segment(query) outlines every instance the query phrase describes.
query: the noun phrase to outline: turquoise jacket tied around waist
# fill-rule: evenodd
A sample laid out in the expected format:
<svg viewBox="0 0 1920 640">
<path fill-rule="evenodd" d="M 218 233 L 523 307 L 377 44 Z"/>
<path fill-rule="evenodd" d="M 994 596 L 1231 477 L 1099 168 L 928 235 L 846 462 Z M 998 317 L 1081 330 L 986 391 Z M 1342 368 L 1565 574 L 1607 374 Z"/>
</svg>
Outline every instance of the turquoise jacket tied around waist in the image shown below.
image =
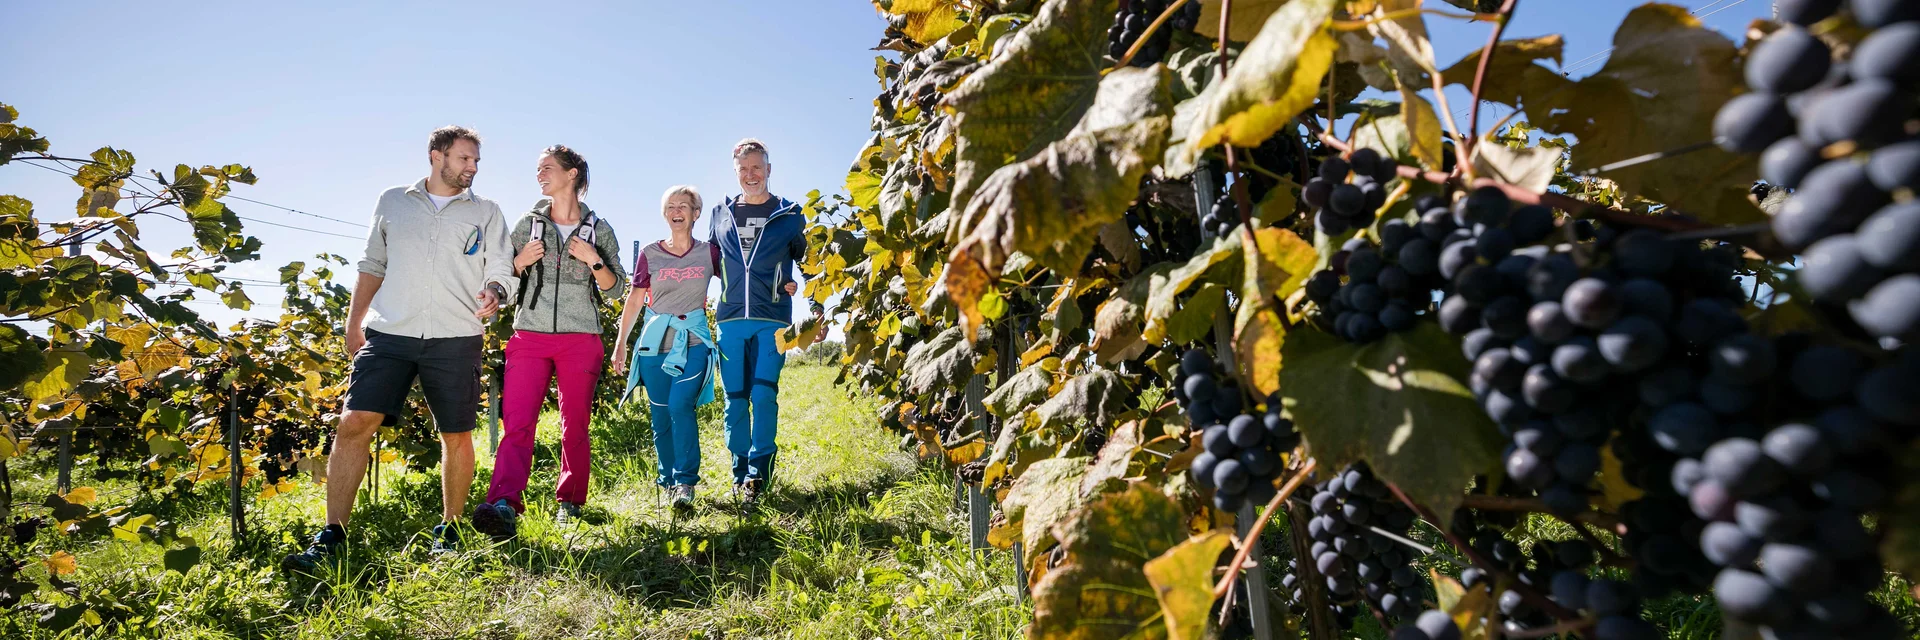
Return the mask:
<svg viewBox="0 0 1920 640">
<path fill-rule="evenodd" d="M 644 310 L 640 334 L 634 349 L 628 372 L 626 395 L 630 397 L 634 389 L 641 385 L 640 360 L 643 356 L 657 356 L 667 328 L 675 330 L 661 369 L 672 376 L 680 376 L 688 360 L 688 335 L 696 336 L 715 354 L 708 359 L 708 372 L 697 404 L 705 404 L 714 401 L 715 364 L 719 358 L 712 349 L 716 342 L 708 326 L 708 315 L 703 308 L 681 315 L 660 314 L 649 308 Z"/>
</svg>

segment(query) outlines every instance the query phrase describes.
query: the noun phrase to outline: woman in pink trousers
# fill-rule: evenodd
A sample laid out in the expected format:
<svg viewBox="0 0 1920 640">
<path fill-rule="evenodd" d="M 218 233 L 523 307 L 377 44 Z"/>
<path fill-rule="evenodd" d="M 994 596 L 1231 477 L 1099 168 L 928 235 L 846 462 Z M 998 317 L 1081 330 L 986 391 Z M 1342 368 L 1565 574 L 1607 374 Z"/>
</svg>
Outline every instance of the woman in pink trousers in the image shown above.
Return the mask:
<svg viewBox="0 0 1920 640">
<path fill-rule="evenodd" d="M 522 498 L 531 470 L 536 424 L 550 384 L 557 378 L 562 426 L 561 470 L 556 491 L 558 521 L 564 524 L 578 517 L 588 495 L 590 460 L 589 423 L 595 392 L 605 361 L 600 313 L 606 294 L 626 284 L 614 229 L 580 200 L 589 185 L 588 163 L 574 150 L 556 144 L 541 153 L 536 174 L 544 198 L 513 229 L 510 242 L 517 248 L 514 266 L 521 283 L 514 319 L 514 334 L 506 346 L 502 415 L 504 434 L 498 448 L 487 499 L 476 507 L 471 520 L 476 529 L 501 541 L 515 535 L 517 517 L 526 510 Z"/>
</svg>

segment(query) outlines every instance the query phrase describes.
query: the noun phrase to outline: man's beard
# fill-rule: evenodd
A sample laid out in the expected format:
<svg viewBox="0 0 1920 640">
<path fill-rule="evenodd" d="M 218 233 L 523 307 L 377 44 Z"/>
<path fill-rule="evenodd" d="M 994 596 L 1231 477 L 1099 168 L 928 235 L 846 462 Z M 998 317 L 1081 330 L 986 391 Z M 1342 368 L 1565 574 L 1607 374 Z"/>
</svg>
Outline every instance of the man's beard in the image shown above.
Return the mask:
<svg viewBox="0 0 1920 640">
<path fill-rule="evenodd" d="M 442 181 L 447 184 L 463 190 L 469 188 L 472 180 L 472 176 L 462 174 L 461 172 L 449 170 L 445 170 L 441 172 Z"/>
</svg>

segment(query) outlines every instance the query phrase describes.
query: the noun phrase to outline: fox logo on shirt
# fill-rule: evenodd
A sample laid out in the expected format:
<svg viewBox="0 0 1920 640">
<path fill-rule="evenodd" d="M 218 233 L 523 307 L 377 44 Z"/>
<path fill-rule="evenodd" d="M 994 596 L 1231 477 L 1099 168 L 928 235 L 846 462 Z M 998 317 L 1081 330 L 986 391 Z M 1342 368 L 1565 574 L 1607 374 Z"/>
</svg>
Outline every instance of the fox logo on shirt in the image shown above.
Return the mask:
<svg viewBox="0 0 1920 640">
<path fill-rule="evenodd" d="M 706 278 L 705 267 L 695 266 L 682 268 L 663 268 L 658 271 L 658 277 L 665 280 L 676 281 L 681 281 Z"/>
</svg>

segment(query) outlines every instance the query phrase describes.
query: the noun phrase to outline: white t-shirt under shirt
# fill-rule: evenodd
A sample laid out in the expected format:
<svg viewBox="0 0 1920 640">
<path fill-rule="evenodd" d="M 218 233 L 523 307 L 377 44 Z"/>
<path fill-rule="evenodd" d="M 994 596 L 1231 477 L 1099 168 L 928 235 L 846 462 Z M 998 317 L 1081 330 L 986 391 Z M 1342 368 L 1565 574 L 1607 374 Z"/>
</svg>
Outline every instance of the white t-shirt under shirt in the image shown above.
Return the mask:
<svg viewBox="0 0 1920 640">
<path fill-rule="evenodd" d="M 577 222 L 573 224 L 563 224 L 555 223 L 559 231 L 559 237 L 564 238 L 571 238 L 576 229 L 581 225 Z"/>
<path fill-rule="evenodd" d="M 448 196 L 439 196 L 427 191 L 427 195 L 434 205 L 436 210 L 442 210 L 451 201 L 459 196 L 459 194 Z"/>
</svg>

